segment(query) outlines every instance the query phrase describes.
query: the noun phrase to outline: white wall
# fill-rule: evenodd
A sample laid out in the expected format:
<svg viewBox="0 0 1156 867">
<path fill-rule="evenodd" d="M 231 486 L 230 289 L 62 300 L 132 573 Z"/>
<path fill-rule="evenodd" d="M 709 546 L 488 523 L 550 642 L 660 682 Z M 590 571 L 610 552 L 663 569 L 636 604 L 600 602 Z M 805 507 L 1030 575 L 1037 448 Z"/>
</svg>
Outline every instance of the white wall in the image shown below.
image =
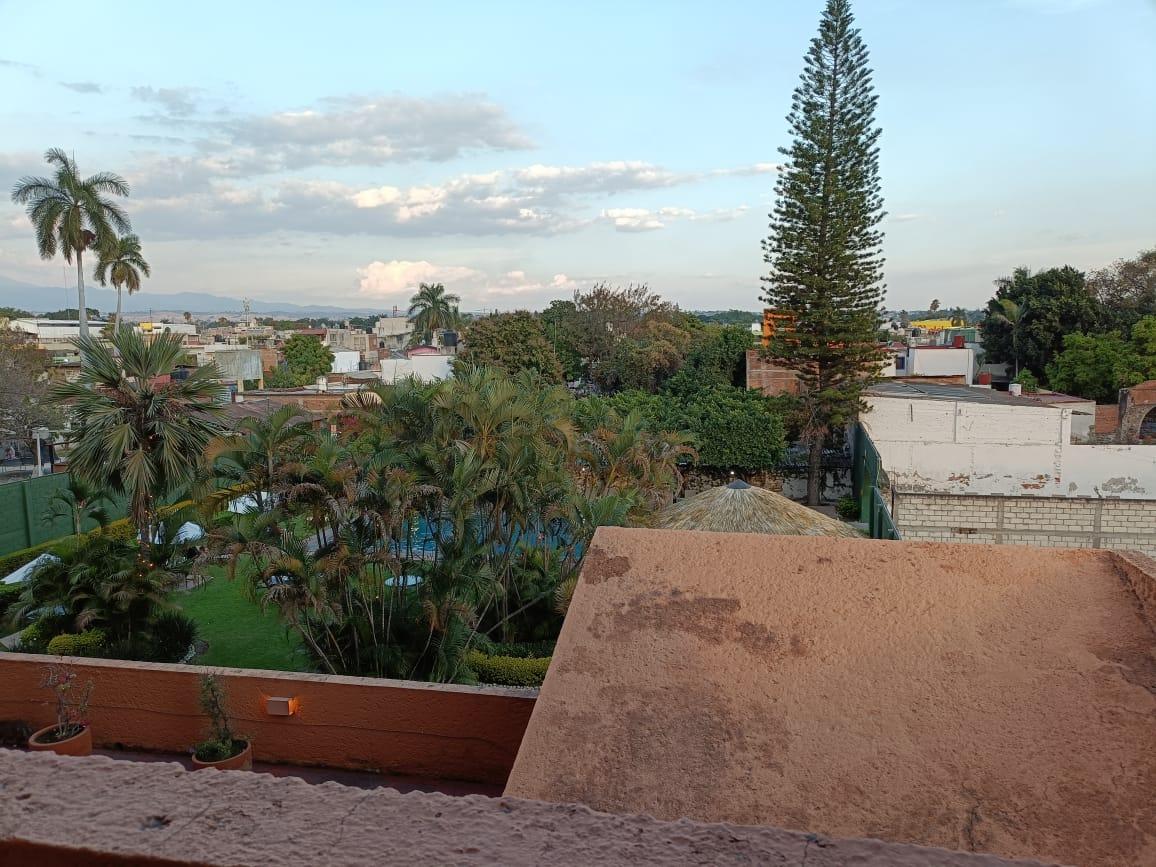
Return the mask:
<svg viewBox="0 0 1156 867">
<path fill-rule="evenodd" d="M 331 366 L 331 373 L 346 373 L 355 372 L 359 369 L 360 355 L 359 351 L 336 351 Z"/>
<path fill-rule="evenodd" d="M 451 378 L 453 355 L 417 355 L 407 359 L 384 358 L 380 360 L 382 380 L 388 384 L 413 375 L 423 382 Z"/>
<path fill-rule="evenodd" d="M 931 493 L 1036 496 L 1156 498 L 1156 446 L 1071 445 L 1072 411 L 1062 408 L 868 396 L 869 411 L 860 420 L 877 448 L 892 485 L 899 490 Z"/>
<path fill-rule="evenodd" d="M 973 349 L 967 348 L 938 347 L 932 348 L 910 347 L 908 354 L 907 370 L 903 374 L 909 376 L 964 376 L 966 385 L 972 383 L 976 367 L 976 357 Z"/>
</svg>

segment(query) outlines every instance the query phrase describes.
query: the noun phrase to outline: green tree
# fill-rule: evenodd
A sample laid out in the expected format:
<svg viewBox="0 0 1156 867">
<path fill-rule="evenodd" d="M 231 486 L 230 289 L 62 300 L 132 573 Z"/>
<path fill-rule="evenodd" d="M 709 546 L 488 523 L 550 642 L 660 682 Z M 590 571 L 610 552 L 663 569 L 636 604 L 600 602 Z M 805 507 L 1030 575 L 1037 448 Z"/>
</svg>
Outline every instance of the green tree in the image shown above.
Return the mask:
<svg viewBox="0 0 1156 867">
<path fill-rule="evenodd" d="M 672 377 L 667 386 L 671 392 L 686 394 L 705 387 L 720 385 L 746 386 L 746 352 L 756 346 L 756 337 L 749 329 L 738 326 L 716 326 L 708 325 L 696 339 L 694 346 L 687 355 L 679 371 Z"/>
<path fill-rule="evenodd" d="M 1116 334 L 1075 334 L 1066 334 L 1063 339 L 1064 348 L 1049 365 L 1047 371 L 1049 382 L 1054 389 L 1103 403 L 1116 403 L 1120 389 L 1138 384 L 1156 374 L 1156 358 L 1142 356 L 1133 343 Z"/>
<path fill-rule="evenodd" d="M 139 237 L 133 234 L 118 236 L 110 235 L 98 251 L 98 260 L 94 274 L 96 280 L 103 286 L 111 282 L 117 293 L 117 303 L 114 324 L 115 331 L 120 329 L 122 309 L 122 289 L 126 289 L 130 295 L 140 290 L 142 275 L 149 278 L 151 271 L 148 262 L 143 258 Z"/>
<path fill-rule="evenodd" d="M 953 326 L 964 327 L 968 325 L 968 315 L 966 310 L 960 306 L 952 309 L 950 316 Z"/>
<path fill-rule="evenodd" d="M 63 417 L 60 411 L 46 399 L 51 388 L 50 377 L 51 364 L 47 353 L 37 348 L 35 343 L 19 332 L 6 328 L 0 328 L 0 431 L 26 437 L 32 428 L 45 426 L 58 431 L 63 425 Z"/>
<path fill-rule="evenodd" d="M 863 406 L 862 393 L 883 360 L 876 341 L 882 297 L 882 233 L 877 229 L 883 215 L 878 166 L 879 129 L 874 120 L 876 101 L 867 49 L 854 23 L 849 0 L 828 0 L 819 28 L 807 54 L 801 83 L 794 93 L 788 124 L 794 137 L 776 188 L 777 199 L 763 251 L 771 273 L 764 278 L 765 302 L 789 318 L 787 326 L 776 330 L 769 353 L 799 373 L 804 392 L 802 436 L 809 448 L 808 503 L 819 504 L 822 451 L 826 436 L 855 417 Z"/>
<path fill-rule="evenodd" d="M 1023 323 L 1023 316 L 1024 310 L 1020 305 L 1010 298 L 1000 298 L 998 302 L 998 309 L 993 309 L 989 314 L 990 320 L 1007 326 L 1010 332 L 1012 347 L 1012 356 L 1014 363 L 1014 374 L 1017 378 L 1020 374 L 1019 364 L 1020 354 L 1019 349 L 1020 333 Z"/>
<path fill-rule="evenodd" d="M 295 334 L 284 343 L 283 352 L 286 364 L 283 377 L 270 377 L 272 387 L 299 386 L 313 383 L 317 378 L 331 372 L 334 358 L 332 351 L 313 335 Z"/>
<path fill-rule="evenodd" d="M 1118 260 L 1108 267 L 1091 273 L 1087 279 L 1088 290 L 1106 309 L 1118 328 L 1128 328 L 1140 317 L 1156 314 L 1156 247 L 1138 254 L 1135 258 Z"/>
<path fill-rule="evenodd" d="M 18 308 L 7 306 L 0 306 L 0 319 L 6 319 L 29 318 L 33 315 L 28 311 Z"/>
<path fill-rule="evenodd" d="M 571 300 L 555 299 L 548 308 L 539 314 L 546 336 L 562 368 L 564 377 L 568 381 L 580 380 L 586 376 L 586 366 L 579 350 L 576 338 L 578 329 L 578 313 L 576 304 Z"/>
<path fill-rule="evenodd" d="M 61 149 L 54 148 L 45 152 L 45 160 L 56 169 L 52 177 L 22 177 L 13 188 L 11 196 L 14 203 L 25 205 L 35 231 L 38 250 L 42 259 L 52 260 L 59 252 L 70 265 L 76 259 L 80 337 L 88 337 L 88 330 L 84 290 L 83 254 L 86 250 L 103 247 L 113 233 L 128 233 L 131 229 L 130 222 L 119 206 L 107 196 L 129 196 L 129 186 L 120 176 L 112 173 L 101 173 L 82 179 L 75 161 Z"/>
<path fill-rule="evenodd" d="M 105 492 L 87 483 L 77 475 L 69 474 L 66 486 L 55 490 L 50 498 L 43 517 L 44 521 L 51 522 L 63 517 L 68 517 L 73 525 L 73 535 L 78 536 L 82 533 L 84 522 L 93 521 L 103 528 L 108 522 L 109 518 L 107 506 L 111 504 L 111 500 Z"/>
<path fill-rule="evenodd" d="M 245 491 L 253 498 L 257 511 L 266 512 L 273 508 L 272 493 L 283 478 L 288 463 L 299 460 L 299 450 L 311 436 L 311 430 L 300 409 L 294 406 L 283 406 L 267 417 L 248 416 L 240 421 L 235 430 L 222 434 L 206 448 L 205 462 L 210 478 L 224 487 L 207 497 L 218 507 L 234 497 L 238 491 Z"/>
<path fill-rule="evenodd" d="M 933 299 L 929 306 L 929 313 L 933 314 L 939 311 L 940 307 L 940 301 L 937 299 Z"/>
<path fill-rule="evenodd" d="M 535 316 L 525 310 L 511 313 L 499 313 L 481 318 L 470 324 L 464 334 L 464 344 L 455 361 L 455 365 L 493 366 L 512 374 L 524 370 L 538 372 L 547 382 L 558 383 L 563 381 L 562 367 L 549 342 L 543 323 Z"/>
<path fill-rule="evenodd" d="M 988 303 L 982 325 L 984 349 L 989 362 L 1004 362 L 1028 368 L 1042 381 L 1051 362 L 1063 349 L 1064 335 L 1078 333 L 1093 334 L 1102 331 L 1106 319 L 1103 307 L 1087 290 L 1083 273 L 1070 266 L 1032 273 L 1028 268 L 1017 268 L 1012 276 L 996 281 L 997 293 Z M 1003 301 L 1013 301 L 1020 316 L 1013 322 L 1008 315 L 1009 307 Z"/>
<path fill-rule="evenodd" d="M 447 293 L 442 283 L 432 284 L 420 283 L 418 292 L 411 298 L 407 316 L 414 328 L 413 342 L 432 343 L 437 332 L 458 327 L 461 317 L 457 306 L 460 302 L 460 298 L 457 294 Z"/>
<path fill-rule="evenodd" d="M 129 515 L 141 538 L 142 560 L 146 560 L 156 534 L 161 503 L 193 481 L 208 442 L 223 430 L 218 421 L 224 392 L 215 364 L 197 368 L 185 379 L 167 381 L 169 376 L 186 355 L 179 336 L 164 332 L 148 340 L 126 328 L 111 335 L 111 347 L 90 336 L 76 341 L 82 358 L 81 373 L 76 382 L 56 385 L 52 398 L 67 405 L 72 418 L 73 444 L 69 457 L 71 472 L 88 485 L 127 497 Z"/>
</svg>

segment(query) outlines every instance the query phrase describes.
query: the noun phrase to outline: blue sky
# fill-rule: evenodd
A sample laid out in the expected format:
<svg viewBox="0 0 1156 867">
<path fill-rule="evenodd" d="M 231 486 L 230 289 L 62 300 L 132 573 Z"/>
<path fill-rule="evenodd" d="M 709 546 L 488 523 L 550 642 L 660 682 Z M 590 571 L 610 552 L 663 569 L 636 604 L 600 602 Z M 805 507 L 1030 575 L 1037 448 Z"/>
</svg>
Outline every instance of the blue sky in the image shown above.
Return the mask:
<svg viewBox="0 0 1156 867">
<path fill-rule="evenodd" d="M 465 309 L 536 307 L 598 280 L 643 282 L 688 308 L 758 307 L 761 250 L 790 100 L 822 1 L 549 3 L 118 3 L 108 14 L 91 15 L 91 4 L 0 1 L 0 188 L 41 169 L 40 154 L 50 145 L 71 149 L 84 172 L 117 170 L 135 187 L 127 206 L 154 269 L 150 292 L 203 291 L 296 303 L 403 304 L 418 280 L 441 280 L 461 294 Z M 978 306 L 991 294 L 991 281 L 1018 265 L 1098 267 L 1156 244 L 1156 4 L 1150 0 L 859 0 L 853 6 L 871 53 L 879 93 L 889 307 Z M 6 198 L 0 204 L 0 275 L 48 286 L 61 285 L 61 266 L 39 263 L 25 218 Z M 52 41 L 11 35 L 55 32 L 63 21 L 80 21 L 83 51 L 66 35 Z"/>
</svg>

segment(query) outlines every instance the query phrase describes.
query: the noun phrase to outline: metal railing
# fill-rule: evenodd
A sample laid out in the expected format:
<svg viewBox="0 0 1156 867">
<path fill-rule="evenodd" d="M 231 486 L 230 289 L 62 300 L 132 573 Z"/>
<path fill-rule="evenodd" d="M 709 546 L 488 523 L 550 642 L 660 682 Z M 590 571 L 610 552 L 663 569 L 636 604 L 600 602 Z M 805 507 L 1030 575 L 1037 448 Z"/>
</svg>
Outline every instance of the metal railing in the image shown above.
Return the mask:
<svg viewBox="0 0 1156 867">
<path fill-rule="evenodd" d="M 890 485 L 877 450 L 863 426 L 857 423 L 855 430 L 853 477 L 854 492 L 860 504 L 860 521 L 867 525 L 872 539 L 900 540 L 901 536 L 893 520 L 891 511 L 883 491 L 890 491 Z"/>
</svg>

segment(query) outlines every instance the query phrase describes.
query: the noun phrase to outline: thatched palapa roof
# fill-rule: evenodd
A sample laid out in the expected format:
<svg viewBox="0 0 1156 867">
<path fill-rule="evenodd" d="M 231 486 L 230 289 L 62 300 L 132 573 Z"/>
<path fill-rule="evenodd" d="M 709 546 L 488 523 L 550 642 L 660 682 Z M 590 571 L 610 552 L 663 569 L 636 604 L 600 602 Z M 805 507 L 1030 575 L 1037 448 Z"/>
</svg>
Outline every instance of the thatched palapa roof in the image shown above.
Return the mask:
<svg viewBox="0 0 1156 867">
<path fill-rule="evenodd" d="M 665 529 L 813 536 L 861 537 L 860 533 L 852 527 L 795 502 L 779 494 L 738 481 L 713 488 L 670 505 L 659 514 L 656 527 Z"/>
</svg>

